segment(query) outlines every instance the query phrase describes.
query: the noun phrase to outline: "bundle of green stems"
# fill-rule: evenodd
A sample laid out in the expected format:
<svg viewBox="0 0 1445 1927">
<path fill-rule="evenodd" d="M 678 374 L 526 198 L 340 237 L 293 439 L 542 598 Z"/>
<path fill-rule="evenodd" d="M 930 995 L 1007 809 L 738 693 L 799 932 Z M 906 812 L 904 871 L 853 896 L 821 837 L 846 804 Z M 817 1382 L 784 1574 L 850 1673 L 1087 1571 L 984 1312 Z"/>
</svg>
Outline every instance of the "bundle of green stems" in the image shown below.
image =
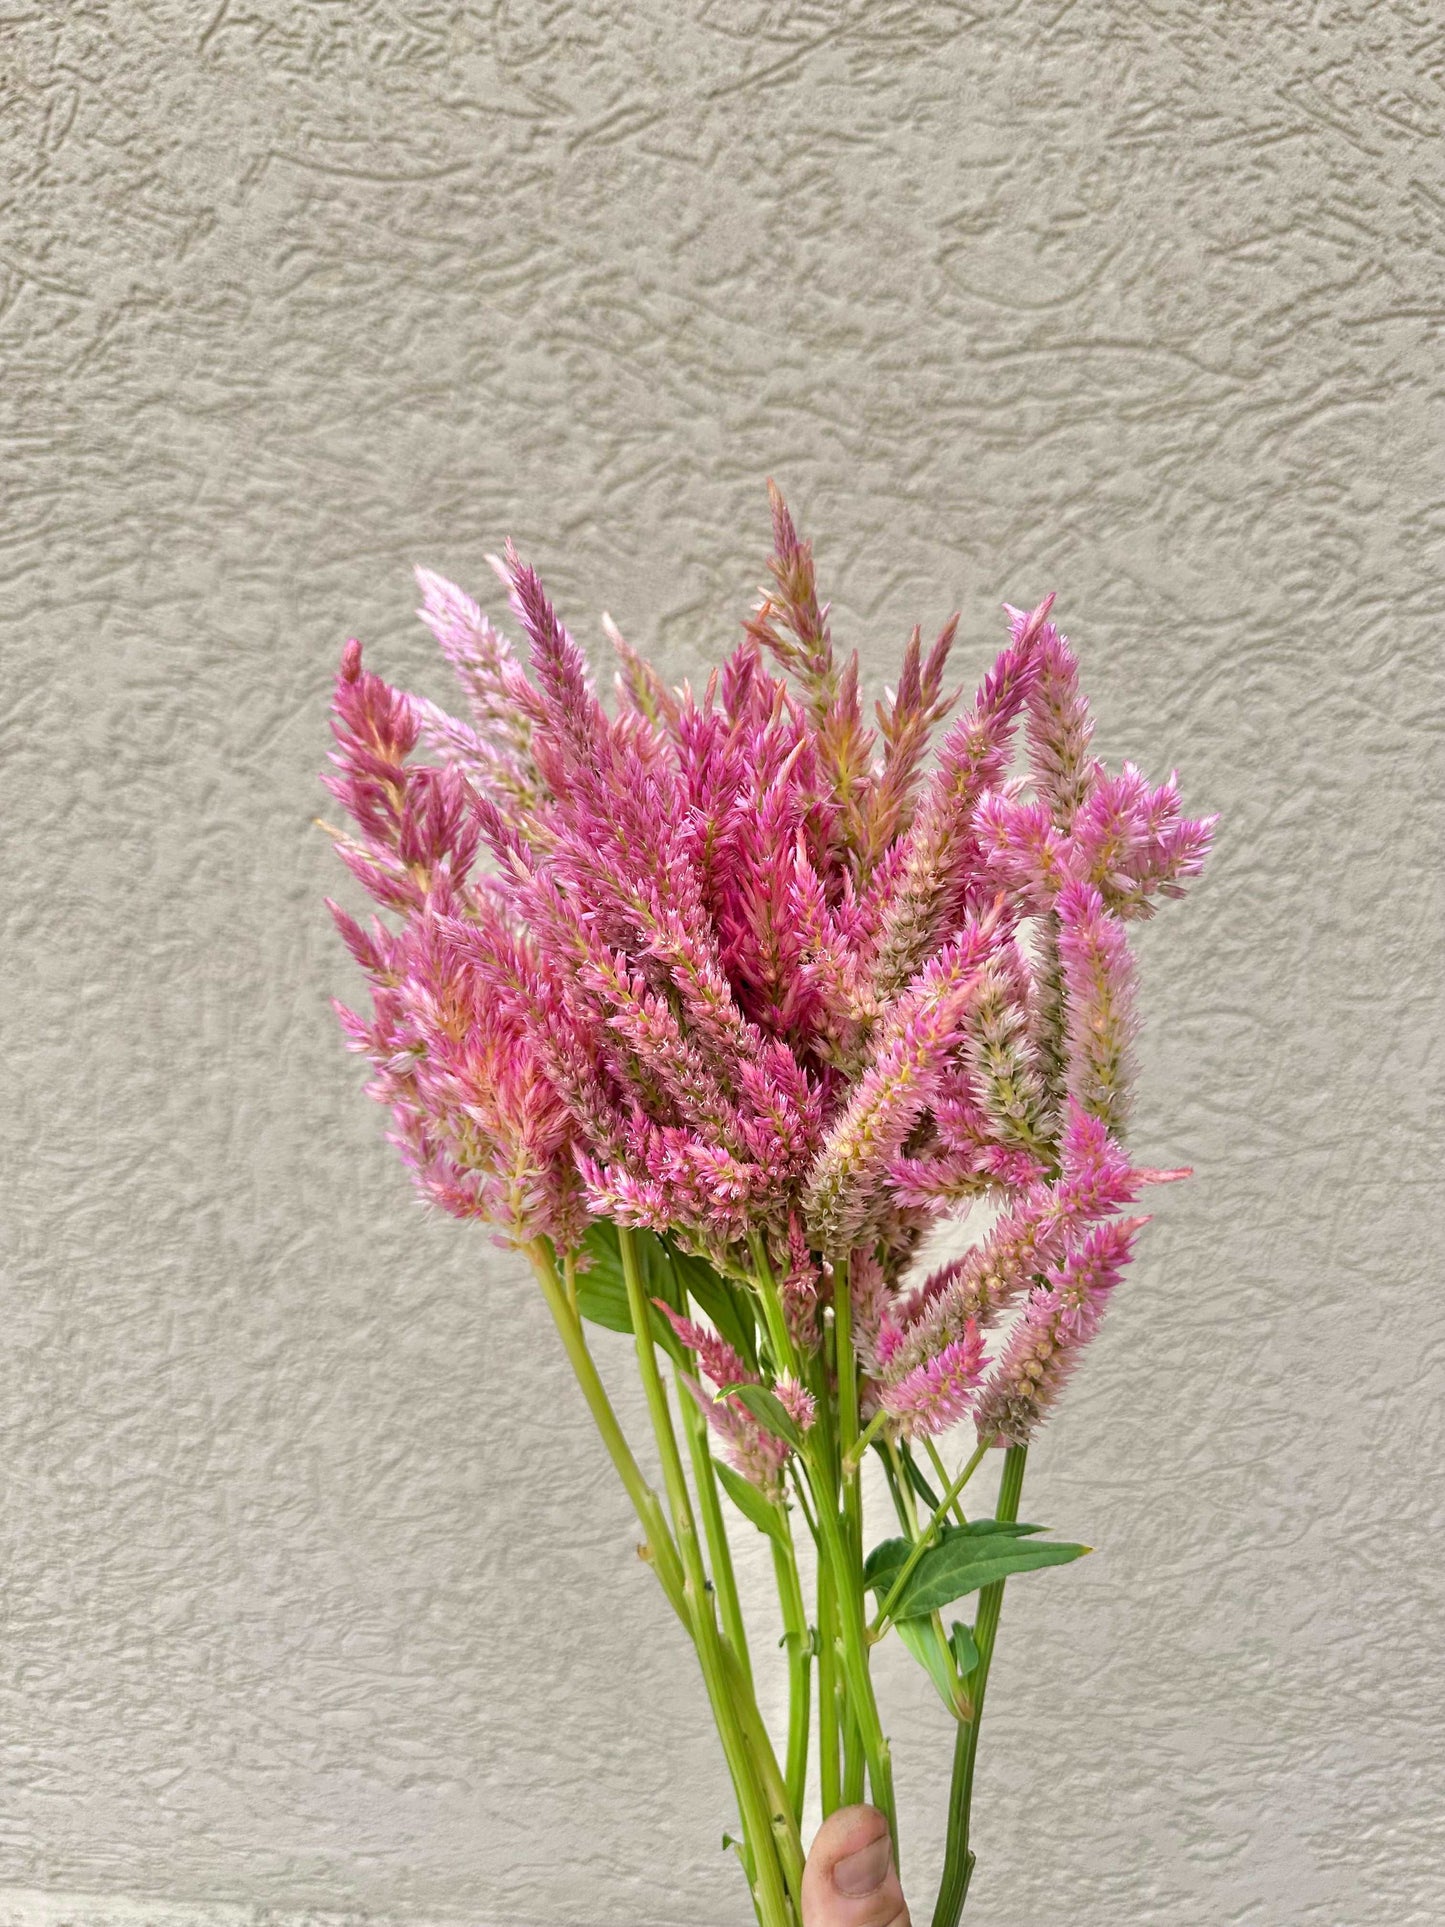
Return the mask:
<svg viewBox="0 0 1445 1927">
<path fill-rule="evenodd" d="M 676 1416 L 664 1374 L 668 1359 L 656 1340 L 634 1234 L 619 1227 L 617 1238 L 636 1350 L 665 1497 L 647 1482 L 629 1445 L 589 1347 L 572 1257 L 560 1264 L 548 1240 L 535 1240 L 527 1249 L 571 1366 L 645 1534 L 639 1549 L 695 1649 L 736 1798 L 741 1834 L 731 1841 L 743 1865 L 760 1927 L 802 1927 L 803 1809 L 814 1758 L 822 1816 L 867 1797 L 884 1813 L 902 1865 L 891 1759 L 869 1661 L 917 1564 L 949 1520 L 966 1523 L 961 1494 L 986 1455 L 982 1445 L 950 1476 L 932 1438 L 923 1441 L 938 1486 L 920 1468 L 910 1443 L 863 1436 L 845 1267 L 837 1267 L 823 1348 L 810 1359 L 792 1343 L 767 1255 L 757 1246 L 752 1284 L 765 1326 L 762 1338 L 776 1377 L 790 1374 L 814 1393 L 818 1417 L 789 1461 L 793 1503 L 749 1489 L 748 1512 L 769 1538 L 787 1666 L 789 1719 L 781 1760 L 759 1707 L 753 1665 L 706 1419 L 675 1366 Z M 974 1861 L 968 1837 L 977 1741 L 1005 1581 L 981 1589 L 975 1634 L 976 1662 L 963 1674 L 949 1661 L 957 1722 L 945 1860 L 931 1927 L 956 1927 Z M 871 1615 L 865 1586 L 862 1458 L 873 1449 L 911 1555 Z M 1002 1523 L 1017 1520 L 1027 1447 L 1007 1449 L 995 1517 Z M 810 1617 L 793 1523 L 794 1509 L 805 1524 L 813 1552 L 814 1590 Z"/>
</svg>

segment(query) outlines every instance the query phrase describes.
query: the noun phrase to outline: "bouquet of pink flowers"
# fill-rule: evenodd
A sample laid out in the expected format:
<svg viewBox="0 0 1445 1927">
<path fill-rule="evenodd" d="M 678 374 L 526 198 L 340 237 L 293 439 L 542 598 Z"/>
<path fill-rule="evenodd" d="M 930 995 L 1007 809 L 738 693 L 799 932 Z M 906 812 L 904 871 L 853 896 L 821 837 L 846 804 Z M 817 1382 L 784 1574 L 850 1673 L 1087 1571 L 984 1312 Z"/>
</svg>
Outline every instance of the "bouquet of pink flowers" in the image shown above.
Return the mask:
<svg viewBox="0 0 1445 1927">
<path fill-rule="evenodd" d="M 335 689 L 331 787 L 356 827 L 331 833 L 346 866 L 395 923 L 332 912 L 373 993 L 370 1015 L 337 1009 L 423 1195 L 526 1253 L 591 1413 L 640 1520 L 643 1556 L 695 1649 L 737 1798 L 737 1849 L 762 1927 L 799 1927 L 801 1819 L 811 1756 L 824 1815 L 869 1793 L 898 1841 L 891 1758 L 870 1675 L 871 1648 L 893 1629 L 933 1680 L 955 1734 L 949 1834 L 934 1927 L 957 1923 L 973 1865 L 968 1829 L 977 1740 L 1005 1580 L 1081 1556 L 1018 1518 L 1026 1449 L 1094 1334 L 1146 1218 L 1130 1213 L 1145 1186 L 1189 1173 L 1136 1167 L 1124 1149 L 1136 1015 L 1128 928 L 1201 871 L 1215 818 L 1184 819 L 1175 777 L 1154 788 L 1131 763 L 1112 774 L 1090 753 L 1091 723 L 1070 645 L 1039 608 L 1009 611 L 1010 641 L 926 768 L 930 735 L 954 704 L 943 683 L 957 616 L 925 653 L 916 627 L 873 728 L 864 720 L 856 654 L 839 663 L 810 555 L 772 485 L 773 581 L 703 693 L 671 686 L 603 619 L 620 664 L 613 711 L 600 701 L 585 660 L 512 545 L 493 563 L 530 647 L 530 671 L 466 594 L 421 570 L 422 614 L 460 679 L 467 713 L 455 717 L 363 670 L 359 642 L 346 643 Z M 729 1544 L 729 1526 L 766 1535 L 776 1576 L 791 1709 L 778 1745 L 761 1715 Z M 662 1473 L 659 1493 L 640 1470 L 595 1367 L 588 1326 L 632 1334 Z M 991 1206 L 994 1221 L 963 1257 L 917 1278 L 914 1256 L 943 1216 Z M 859 1466 L 872 1450 L 897 1518 L 887 1537 L 866 1530 Z M 995 1517 L 970 1516 L 963 1489 L 991 1450 L 1005 1453 Z M 967 1418 L 976 1444 L 954 1471 L 938 1441 Z M 1020 723 L 1028 770 L 1009 774 Z M 976 1594 L 973 1623 L 943 1613 Z"/>
</svg>

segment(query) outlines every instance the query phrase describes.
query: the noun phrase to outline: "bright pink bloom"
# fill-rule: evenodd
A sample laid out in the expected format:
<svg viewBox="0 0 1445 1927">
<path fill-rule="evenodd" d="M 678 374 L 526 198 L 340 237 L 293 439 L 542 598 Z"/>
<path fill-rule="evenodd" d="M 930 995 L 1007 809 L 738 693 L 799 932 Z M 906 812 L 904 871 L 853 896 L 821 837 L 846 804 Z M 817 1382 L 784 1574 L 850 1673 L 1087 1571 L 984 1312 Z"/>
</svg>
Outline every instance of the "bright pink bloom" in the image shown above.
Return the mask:
<svg viewBox="0 0 1445 1927">
<path fill-rule="evenodd" d="M 784 1408 L 802 1433 L 808 1431 L 816 1421 L 816 1402 L 813 1395 L 794 1378 L 786 1374 L 777 1379 L 774 1389 Z"/>
<path fill-rule="evenodd" d="M 948 933 L 977 894 L 968 887 L 979 866 L 972 818 L 980 797 L 999 782 L 1005 770 L 1015 721 L 1036 673 L 1034 652 L 1037 636 L 1052 601 L 1051 596 L 1030 616 L 1014 623 L 1013 639 L 981 686 L 974 709 L 951 727 L 904 844 L 905 855 L 882 909 L 873 967 L 874 993 L 882 999 L 896 995 Z"/>
<path fill-rule="evenodd" d="M 874 1228 L 891 1164 L 933 1098 L 959 1038 L 968 1003 L 976 994 L 980 973 L 999 931 L 996 912 L 981 921 L 972 921 L 964 933 L 929 962 L 891 1012 L 873 1060 L 819 1154 L 804 1201 L 810 1237 L 818 1249 L 837 1254 L 865 1241 L 865 1233 Z"/>
<path fill-rule="evenodd" d="M 1067 640 L 1049 623 L 1041 628 L 1037 650 L 1038 671 L 1027 698 L 1026 738 L 1033 783 L 1057 830 L 1066 835 L 1072 830 L 1077 811 L 1095 784 L 1096 767 L 1088 753 L 1094 725 L 1079 688 L 1077 660 Z"/>
<path fill-rule="evenodd" d="M 1132 1041 L 1138 1028 L 1134 988 L 1134 967 L 1123 924 L 1106 912 L 1099 891 L 1090 884 L 1071 882 L 1058 896 L 1059 945 L 1064 977 L 1067 1036 L 1067 1074 L 1069 1095 L 1118 1137 L 1127 1120 L 1132 1092 Z"/>
<path fill-rule="evenodd" d="M 1031 1293 L 1024 1312 L 977 1400 L 975 1416 L 979 1439 L 991 1445 L 1025 1445 L 1077 1365 L 1080 1352 L 1096 1332 L 1110 1295 L 1131 1255 L 1133 1240 L 1148 1217 L 1116 1219 L 1095 1228 L 1057 1265 L 1049 1267 L 1045 1282 Z"/>
<path fill-rule="evenodd" d="M 710 1395 L 691 1374 L 683 1373 L 683 1380 L 715 1431 L 727 1442 L 729 1462 L 743 1475 L 774 1498 L 781 1495 L 781 1475 L 790 1454 L 787 1444 L 761 1426 L 736 1396 L 718 1397 L 717 1393 L 729 1386 L 760 1383 L 758 1374 L 748 1369 L 737 1353 L 710 1329 L 682 1315 L 658 1298 L 654 1300 L 684 1345 L 695 1354 L 700 1369 L 715 1389 Z M 814 1402 L 804 1388 L 784 1377 L 774 1388 L 785 1409 L 803 1431 L 809 1428 L 816 1417 Z"/>
<path fill-rule="evenodd" d="M 982 1243 L 929 1279 L 920 1293 L 900 1307 L 901 1338 L 887 1360 L 887 1382 L 898 1382 L 921 1363 L 961 1337 L 970 1323 L 986 1330 L 1029 1289 L 1035 1275 L 1062 1256 L 1074 1233 L 1133 1202 L 1143 1184 L 1183 1176 L 1134 1167 L 1103 1125 L 1072 1102 L 1061 1146 L 1062 1172 L 1053 1184 L 1041 1180 L 1029 1186 L 1016 1207 L 1003 1216 Z"/>
<path fill-rule="evenodd" d="M 901 1377 L 883 1382 L 879 1395 L 883 1407 L 898 1423 L 898 1430 L 905 1436 L 937 1435 L 949 1429 L 968 1411 L 974 1390 L 982 1374 L 984 1362 L 983 1340 L 973 1322 L 966 1323 L 962 1334 Z"/>
<path fill-rule="evenodd" d="M 704 1413 L 710 1425 L 725 1443 L 727 1459 L 738 1472 L 772 1499 L 780 1499 L 783 1492 L 783 1473 L 792 1452 L 786 1441 L 765 1430 L 735 1398 L 717 1399 L 709 1395 L 694 1377 L 684 1374 L 683 1382 Z"/>
</svg>

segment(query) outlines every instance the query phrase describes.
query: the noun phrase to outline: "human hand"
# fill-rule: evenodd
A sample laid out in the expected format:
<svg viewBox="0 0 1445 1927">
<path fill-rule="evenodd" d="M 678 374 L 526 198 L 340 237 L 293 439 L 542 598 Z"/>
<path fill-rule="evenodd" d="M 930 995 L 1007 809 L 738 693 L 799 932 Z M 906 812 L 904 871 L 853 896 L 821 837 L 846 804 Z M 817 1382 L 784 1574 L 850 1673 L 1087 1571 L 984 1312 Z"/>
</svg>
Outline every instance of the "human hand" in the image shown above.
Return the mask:
<svg viewBox="0 0 1445 1927">
<path fill-rule="evenodd" d="M 875 1807 L 856 1805 L 835 1810 L 823 1823 L 814 1840 L 806 1862 L 802 1892 L 803 1927 L 910 1927 L 910 1917 L 894 1862 L 886 1819 Z"/>
</svg>

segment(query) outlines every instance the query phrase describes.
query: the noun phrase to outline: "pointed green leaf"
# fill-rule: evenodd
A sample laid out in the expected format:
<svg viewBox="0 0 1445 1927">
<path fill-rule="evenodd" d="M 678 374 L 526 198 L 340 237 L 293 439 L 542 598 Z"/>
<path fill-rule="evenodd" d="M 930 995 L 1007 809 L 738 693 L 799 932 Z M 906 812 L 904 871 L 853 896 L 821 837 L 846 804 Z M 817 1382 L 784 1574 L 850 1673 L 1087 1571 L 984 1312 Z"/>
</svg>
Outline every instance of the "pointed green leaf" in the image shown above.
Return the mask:
<svg viewBox="0 0 1445 1927">
<path fill-rule="evenodd" d="M 578 1311 L 583 1318 L 606 1329 L 628 1334 L 634 1331 L 615 1225 L 600 1219 L 589 1226 L 582 1244 L 591 1261 L 587 1270 L 576 1273 Z M 649 1299 L 653 1337 L 678 1364 L 683 1362 L 683 1348 L 665 1317 L 650 1302 L 655 1296 L 673 1303 L 677 1291 L 660 1242 L 646 1231 L 634 1232 L 644 1290 Z"/>
<path fill-rule="evenodd" d="M 958 1712 L 953 1696 L 953 1672 L 949 1655 L 932 1616 L 902 1620 L 896 1626 L 904 1646 L 928 1673 L 946 1709 L 957 1718 Z"/>
<path fill-rule="evenodd" d="M 796 1449 L 802 1447 L 802 1436 L 797 1426 L 776 1395 L 763 1386 L 755 1384 L 737 1384 L 719 1389 L 718 1397 L 734 1395 L 764 1428 Z"/>
<path fill-rule="evenodd" d="M 1071 1562 L 1091 1550 L 1082 1545 L 1030 1540 L 1041 1528 L 988 1520 L 943 1529 L 916 1565 L 893 1612 L 894 1621 L 926 1615 L 982 1587 L 1013 1575 Z M 907 1540 L 888 1540 L 873 1550 L 865 1567 L 865 1583 L 876 1592 L 881 1605 L 909 1555 Z"/>
<path fill-rule="evenodd" d="M 902 1538 L 890 1538 L 874 1547 L 864 1564 L 864 1584 L 886 1594 L 912 1549 L 910 1540 Z M 983 1538 L 997 1533 L 1016 1538 L 1039 1533 L 1047 1529 L 1028 1523 L 978 1519 L 964 1525 L 948 1524 L 941 1527 L 933 1548 L 955 1537 Z"/>
<path fill-rule="evenodd" d="M 652 1232 L 640 1229 L 633 1232 L 634 1247 L 637 1251 L 644 1289 L 649 1299 L 659 1298 L 680 1312 L 685 1310 L 685 1299 L 664 1242 Z"/>
<path fill-rule="evenodd" d="M 956 1667 L 960 1677 L 966 1684 L 969 1676 L 979 1663 L 979 1655 L 972 1628 L 962 1622 L 955 1622 L 951 1630 L 950 1641 Z"/>
<path fill-rule="evenodd" d="M 965 1527 L 953 1528 L 977 1536 L 986 1536 L 992 1534 L 1004 1534 L 1010 1537 L 1019 1537 L 1041 1533 L 1049 1529 L 1038 1525 L 1011 1521 L 1003 1521 L 991 1518 L 971 1520 Z"/>
<path fill-rule="evenodd" d="M 591 1262 L 585 1271 L 579 1270 L 576 1278 L 578 1309 L 584 1319 L 608 1329 L 631 1334 L 632 1324 L 615 1227 L 607 1221 L 598 1220 L 590 1224 L 583 1240 L 583 1248 Z"/>
<path fill-rule="evenodd" d="M 724 1462 L 714 1459 L 713 1464 L 717 1477 L 736 1506 L 757 1528 L 782 1544 L 786 1543 L 784 1523 L 776 1506 L 769 1502 L 762 1492 Z"/>
</svg>

